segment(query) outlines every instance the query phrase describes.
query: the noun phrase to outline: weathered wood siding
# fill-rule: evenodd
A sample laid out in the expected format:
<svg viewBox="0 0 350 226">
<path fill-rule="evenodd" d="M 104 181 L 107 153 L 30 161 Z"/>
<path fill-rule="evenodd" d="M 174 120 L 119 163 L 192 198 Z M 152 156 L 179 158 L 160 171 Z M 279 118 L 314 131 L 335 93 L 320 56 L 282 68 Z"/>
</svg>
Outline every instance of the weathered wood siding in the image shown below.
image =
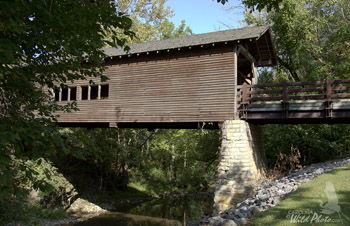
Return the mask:
<svg viewBox="0 0 350 226">
<path fill-rule="evenodd" d="M 108 61 L 108 66 L 105 73 L 110 79 L 107 83 L 109 84 L 109 99 L 93 100 L 77 100 L 80 111 L 60 114 L 59 122 L 206 122 L 211 121 L 216 122 L 233 119 L 234 105 L 234 46 L 221 47 L 201 48 L 189 50 L 178 50 L 150 55 L 118 58 Z M 87 85 L 88 81 L 77 81 L 74 86 Z M 96 79 L 96 84 L 101 84 Z"/>
</svg>

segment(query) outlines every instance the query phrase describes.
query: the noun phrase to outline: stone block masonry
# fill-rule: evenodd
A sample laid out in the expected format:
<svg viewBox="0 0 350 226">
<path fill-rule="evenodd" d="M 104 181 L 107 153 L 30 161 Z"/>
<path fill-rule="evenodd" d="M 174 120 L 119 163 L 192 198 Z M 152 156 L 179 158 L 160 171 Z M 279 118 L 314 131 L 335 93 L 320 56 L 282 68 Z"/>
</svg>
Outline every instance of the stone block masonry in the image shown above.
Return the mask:
<svg viewBox="0 0 350 226">
<path fill-rule="evenodd" d="M 261 127 L 250 124 L 242 120 L 227 120 L 220 125 L 222 132 L 222 139 L 218 171 L 218 184 L 216 185 L 214 201 L 214 212 L 219 213 L 233 206 L 237 203 L 250 196 L 254 189 L 265 176 L 266 158 L 263 147 L 263 131 Z"/>
</svg>

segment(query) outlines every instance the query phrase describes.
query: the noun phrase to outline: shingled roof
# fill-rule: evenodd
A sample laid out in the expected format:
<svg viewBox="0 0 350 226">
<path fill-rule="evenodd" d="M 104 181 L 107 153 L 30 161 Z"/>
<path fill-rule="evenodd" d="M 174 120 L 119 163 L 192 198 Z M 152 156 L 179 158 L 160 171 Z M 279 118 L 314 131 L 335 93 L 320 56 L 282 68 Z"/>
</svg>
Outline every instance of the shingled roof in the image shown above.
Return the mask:
<svg viewBox="0 0 350 226">
<path fill-rule="evenodd" d="M 183 37 L 173 38 L 156 41 L 147 42 L 143 43 L 137 43 L 129 45 L 130 49 L 129 53 L 124 52 L 122 48 L 107 48 L 103 49 L 106 55 L 110 57 L 123 55 L 140 53 L 156 51 L 186 47 L 202 45 L 216 43 L 239 40 L 248 39 L 259 39 L 269 28 L 269 26 L 258 26 L 254 27 L 249 27 L 208 33 L 194 35 Z"/>
</svg>

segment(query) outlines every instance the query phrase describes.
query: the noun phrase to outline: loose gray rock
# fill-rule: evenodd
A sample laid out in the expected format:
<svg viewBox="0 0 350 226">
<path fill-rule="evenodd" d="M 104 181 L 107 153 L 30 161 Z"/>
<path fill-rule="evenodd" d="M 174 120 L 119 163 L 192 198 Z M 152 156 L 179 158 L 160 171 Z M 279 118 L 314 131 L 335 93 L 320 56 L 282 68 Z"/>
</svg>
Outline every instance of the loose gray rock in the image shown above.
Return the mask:
<svg viewBox="0 0 350 226">
<path fill-rule="evenodd" d="M 256 206 L 260 206 L 261 205 L 261 201 L 257 199 L 255 202 Z"/>
<path fill-rule="evenodd" d="M 236 221 L 237 224 L 239 225 L 243 225 L 247 224 L 247 219 L 245 218 L 238 218 Z"/>
<path fill-rule="evenodd" d="M 243 206 L 241 207 L 240 207 L 239 211 L 243 213 L 247 211 L 248 210 L 247 206 Z"/>
<path fill-rule="evenodd" d="M 237 226 L 237 223 L 236 225 L 235 221 L 228 219 L 224 221 L 222 225 L 225 226 Z"/>
<path fill-rule="evenodd" d="M 285 185 L 285 184 L 280 182 L 279 183 L 278 182 L 276 186 L 278 187 L 276 188 L 282 189 Z"/>
<path fill-rule="evenodd" d="M 260 194 L 262 195 L 258 195 L 258 199 L 262 201 L 265 200 L 266 200 L 270 197 L 269 196 L 268 194 Z"/>
<path fill-rule="evenodd" d="M 221 217 L 219 216 L 215 216 L 217 217 L 212 217 L 208 219 L 209 223 L 209 225 L 213 226 L 217 226 L 222 225 L 225 220 Z"/>
<path fill-rule="evenodd" d="M 324 171 L 324 169 L 320 168 L 318 169 L 314 172 L 318 175 L 322 174 Z"/>
<path fill-rule="evenodd" d="M 277 205 L 280 201 L 280 197 L 277 196 L 272 199 L 272 204 Z"/>
<path fill-rule="evenodd" d="M 70 215 L 78 219 L 79 220 L 86 220 L 93 217 L 100 215 L 100 214 L 108 212 L 108 211 L 105 210 L 101 208 L 101 207 L 89 202 L 86 200 L 79 198 L 69 207 L 69 208 L 67 211 Z"/>
<path fill-rule="evenodd" d="M 240 218 L 247 218 L 248 216 L 249 215 L 245 212 L 239 212 L 234 215 Z"/>
<path fill-rule="evenodd" d="M 186 226 L 200 226 L 200 221 L 188 221 L 187 223 L 186 221 Z"/>
<path fill-rule="evenodd" d="M 252 213 L 255 214 L 261 212 L 261 209 L 259 207 L 255 206 L 251 208 Z"/>
</svg>

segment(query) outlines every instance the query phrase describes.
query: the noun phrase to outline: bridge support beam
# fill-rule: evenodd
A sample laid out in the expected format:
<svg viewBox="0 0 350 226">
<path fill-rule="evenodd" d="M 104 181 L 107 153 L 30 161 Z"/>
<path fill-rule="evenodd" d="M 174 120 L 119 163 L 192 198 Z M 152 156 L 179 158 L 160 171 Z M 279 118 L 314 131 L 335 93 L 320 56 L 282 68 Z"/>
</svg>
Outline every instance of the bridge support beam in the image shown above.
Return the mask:
<svg viewBox="0 0 350 226">
<path fill-rule="evenodd" d="M 218 170 L 218 183 L 216 186 L 214 200 L 214 212 L 219 213 L 233 206 L 238 202 L 243 200 L 251 195 L 255 186 L 265 177 L 266 157 L 263 148 L 263 132 L 262 128 L 252 124 L 250 124 L 242 120 L 229 120 L 224 122 L 220 125 L 222 132 L 222 140 Z"/>
</svg>

